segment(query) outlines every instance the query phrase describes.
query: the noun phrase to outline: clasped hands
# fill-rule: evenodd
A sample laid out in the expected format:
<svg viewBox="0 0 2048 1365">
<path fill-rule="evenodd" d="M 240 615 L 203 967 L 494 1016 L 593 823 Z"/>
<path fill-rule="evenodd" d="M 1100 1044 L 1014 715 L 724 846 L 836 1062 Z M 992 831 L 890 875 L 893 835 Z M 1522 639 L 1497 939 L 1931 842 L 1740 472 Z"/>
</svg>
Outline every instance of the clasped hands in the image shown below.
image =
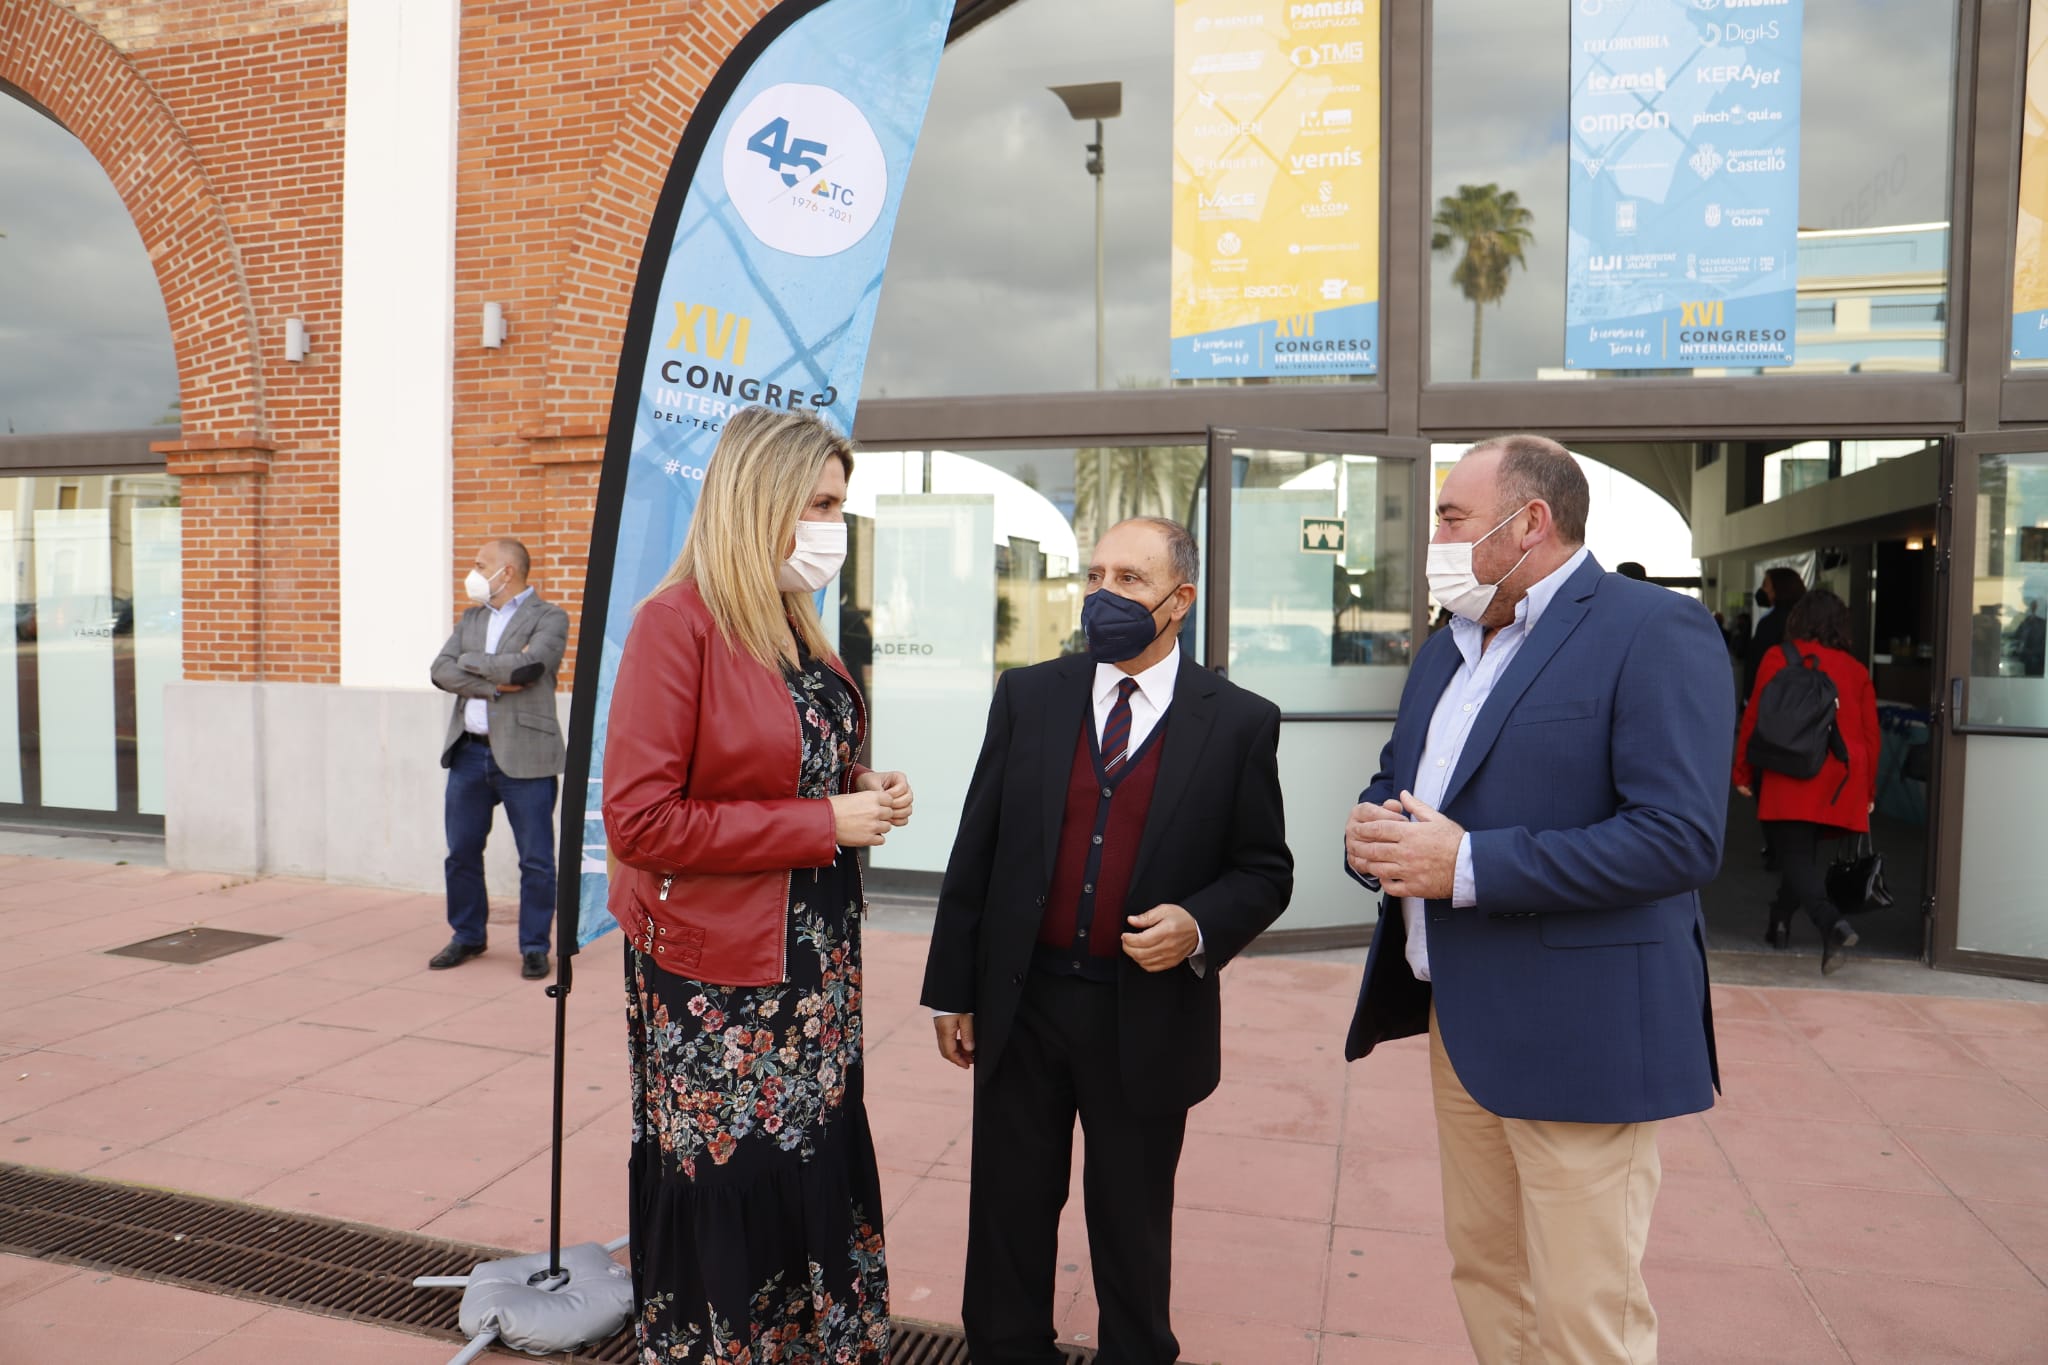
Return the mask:
<svg viewBox="0 0 2048 1365">
<path fill-rule="evenodd" d="M 1122 934 L 1122 949 L 1138 966 L 1151 973 L 1164 972 L 1185 962 L 1196 950 L 1202 939 L 1198 923 L 1184 907 L 1174 904 L 1162 904 L 1142 913 L 1125 917 L 1135 931 Z M 938 1014 L 933 1020 L 939 1050 L 944 1060 L 964 1069 L 972 1067 L 975 1057 L 974 1014 Z"/>
<path fill-rule="evenodd" d="M 830 796 L 834 818 L 836 842 L 842 847 L 870 847 L 882 845 L 890 828 L 908 825 L 913 810 L 913 794 L 906 775 L 898 771 L 883 772 L 870 770 L 862 773 L 854 782 L 854 792 Z"/>
<path fill-rule="evenodd" d="M 1356 873 L 1376 879 L 1383 891 L 1392 896 L 1448 900 L 1454 893 L 1458 855 L 1465 829 L 1407 791 L 1380 804 L 1362 803 L 1354 807 L 1346 824 L 1345 845 L 1347 863 Z"/>
</svg>

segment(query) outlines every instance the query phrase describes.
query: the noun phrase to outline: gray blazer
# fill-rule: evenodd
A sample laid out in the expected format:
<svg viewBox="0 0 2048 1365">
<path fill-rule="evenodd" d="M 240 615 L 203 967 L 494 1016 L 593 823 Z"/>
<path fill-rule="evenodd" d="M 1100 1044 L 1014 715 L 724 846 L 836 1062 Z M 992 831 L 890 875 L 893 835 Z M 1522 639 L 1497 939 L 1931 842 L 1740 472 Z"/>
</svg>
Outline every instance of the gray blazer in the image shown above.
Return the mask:
<svg viewBox="0 0 2048 1365">
<path fill-rule="evenodd" d="M 554 701 L 557 675 L 567 642 L 569 619 L 563 608 L 542 601 L 537 591 L 521 604 L 505 627 L 496 652 L 486 653 L 490 607 L 471 606 L 433 663 L 430 675 L 435 686 L 456 696 L 441 760 L 443 768 L 451 766 L 453 753 L 464 732 L 464 712 L 468 698 L 485 699 L 492 758 L 505 775 L 516 778 L 556 777 L 564 770 L 565 748 Z M 542 676 L 519 691 L 500 695 L 497 687 L 510 683 L 514 669 L 537 661 L 545 665 Z"/>
</svg>

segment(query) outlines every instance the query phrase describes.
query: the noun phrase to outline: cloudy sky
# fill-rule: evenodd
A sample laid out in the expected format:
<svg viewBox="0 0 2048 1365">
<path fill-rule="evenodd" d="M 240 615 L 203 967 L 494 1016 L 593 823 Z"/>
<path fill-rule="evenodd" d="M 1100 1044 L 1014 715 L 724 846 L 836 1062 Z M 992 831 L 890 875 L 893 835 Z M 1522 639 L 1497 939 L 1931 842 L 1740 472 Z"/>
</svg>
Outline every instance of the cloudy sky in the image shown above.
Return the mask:
<svg viewBox="0 0 2048 1365">
<path fill-rule="evenodd" d="M 0 368 L 0 433 L 50 433 L 146 427 L 155 423 L 177 399 L 177 384 L 167 317 L 143 243 L 103 170 L 72 134 L 0 89 L 0 233 Z"/>
</svg>

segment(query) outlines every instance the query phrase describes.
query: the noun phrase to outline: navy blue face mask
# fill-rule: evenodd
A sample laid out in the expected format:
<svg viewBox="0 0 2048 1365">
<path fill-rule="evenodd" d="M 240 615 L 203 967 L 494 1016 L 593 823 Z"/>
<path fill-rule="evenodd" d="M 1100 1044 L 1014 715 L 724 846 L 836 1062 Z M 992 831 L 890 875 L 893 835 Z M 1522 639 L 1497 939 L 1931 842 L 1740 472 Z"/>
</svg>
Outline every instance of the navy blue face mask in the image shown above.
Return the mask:
<svg viewBox="0 0 2048 1365">
<path fill-rule="evenodd" d="M 1085 597 L 1081 613 L 1081 624 L 1086 637 L 1090 657 L 1098 663 L 1123 663 L 1140 655 L 1165 632 L 1166 628 L 1155 624 L 1154 615 L 1178 590 L 1177 584 L 1160 602 L 1149 609 L 1141 602 L 1101 588 Z"/>
</svg>

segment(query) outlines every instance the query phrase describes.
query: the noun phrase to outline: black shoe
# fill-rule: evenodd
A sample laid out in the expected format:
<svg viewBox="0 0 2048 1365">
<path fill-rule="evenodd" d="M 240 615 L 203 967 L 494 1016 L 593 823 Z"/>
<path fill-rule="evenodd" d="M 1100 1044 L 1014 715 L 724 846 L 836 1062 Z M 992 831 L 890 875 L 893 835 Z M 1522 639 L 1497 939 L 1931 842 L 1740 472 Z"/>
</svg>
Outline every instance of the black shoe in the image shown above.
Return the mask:
<svg viewBox="0 0 2048 1365">
<path fill-rule="evenodd" d="M 1824 936 L 1822 970 L 1824 975 L 1831 975 L 1841 967 L 1846 959 L 1846 950 L 1859 944 L 1859 936 L 1846 920 L 1838 920 Z"/>
<path fill-rule="evenodd" d="M 1765 942 L 1774 949 L 1784 949 L 1789 946 L 1790 928 L 1790 921 L 1773 918 L 1768 922 Z"/>
<path fill-rule="evenodd" d="M 550 973 L 549 954 L 544 951 L 527 951 L 522 953 L 522 977 L 529 980 L 545 979 Z"/>
<path fill-rule="evenodd" d="M 486 949 L 486 943 L 466 943 L 458 939 L 451 939 L 448 945 L 429 960 L 428 967 L 433 970 L 443 970 L 457 966 L 471 958 L 481 955 Z"/>
</svg>

